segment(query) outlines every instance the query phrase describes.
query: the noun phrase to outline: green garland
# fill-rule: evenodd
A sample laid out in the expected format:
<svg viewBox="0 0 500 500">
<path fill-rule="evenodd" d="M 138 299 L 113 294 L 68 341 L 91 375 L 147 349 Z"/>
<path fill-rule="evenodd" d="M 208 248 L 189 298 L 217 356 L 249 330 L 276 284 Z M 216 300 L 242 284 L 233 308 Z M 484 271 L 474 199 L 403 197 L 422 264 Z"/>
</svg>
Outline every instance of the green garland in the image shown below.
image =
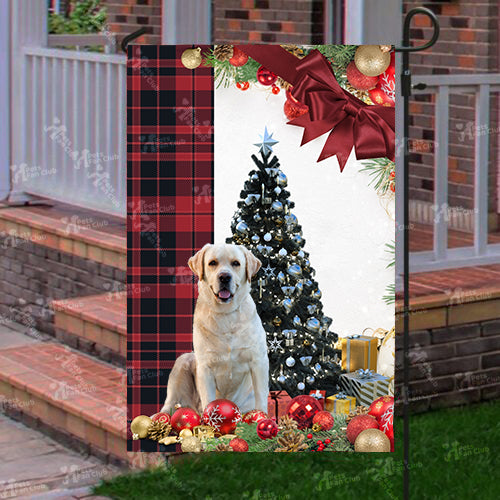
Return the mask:
<svg viewBox="0 0 500 500">
<path fill-rule="evenodd" d="M 257 70 L 262 65 L 250 57 L 244 66 L 238 67 L 233 66 L 229 61 L 220 61 L 215 57 L 213 48 L 212 48 L 203 54 L 204 58 L 204 65 L 210 67 L 214 67 L 214 77 L 217 89 L 221 86 L 226 87 L 238 82 L 257 82 Z M 355 45 L 316 45 L 312 46 L 299 46 L 305 56 L 315 49 L 322 53 L 328 60 L 332 66 L 336 78 L 340 85 L 344 86 L 347 80 L 345 74 L 346 67 L 353 59 L 357 46 Z"/>
<path fill-rule="evenodd" d="M 304 443 L 309 447 L 303 452 L 309 452 L 317 448 L 317 440 L 331 439 L 331 443 L 322 452 L 354 452 L 354 447 L 347 439 L 345 429 L 347 427 L 345 414 L 334 414 L 334 425 L 333 430 L 314 432 L 310 429 L 300 430 L 295 430 L 292 432 L 303 434 L 305 438 Z M 247 442 L 249 447 L 249 452 L 274 452 L 279 446 L 277 439 L 280 435 L 281 430 L 275 438 L 262 440 L 258 435 L 256 429 L 258 423 L 249 424 L 241 422 L 237 425 L 235 433 Z M 214 451 L 218 444 L 229 442 L 227 438 L 222 437 L 207 439 L 205 443 L 205 451 Z M 306 438 L 309 433 L 313 435 L 312 439 Z"/>
</svg>

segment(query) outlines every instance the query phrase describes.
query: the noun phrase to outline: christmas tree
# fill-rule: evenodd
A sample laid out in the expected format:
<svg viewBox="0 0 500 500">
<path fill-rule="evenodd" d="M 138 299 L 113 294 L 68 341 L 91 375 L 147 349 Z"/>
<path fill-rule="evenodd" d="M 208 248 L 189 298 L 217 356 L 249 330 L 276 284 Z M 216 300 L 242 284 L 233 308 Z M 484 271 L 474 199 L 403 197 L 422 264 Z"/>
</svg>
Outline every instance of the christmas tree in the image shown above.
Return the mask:
<svg viewBox="0 0 500 500">
<path fill-rule="evenodd" d="M 315 271 L 311 266 L 308 253 L 303 249 L 305 242 L 297 218 L 291 211 L 295 204 L 289 200 L 290 194 L 286 189 L 287 177 L 280 169 L 277 157 L 273 155 L 272 146 L 277 143 L 266 130 L 261 143 L 255 145 L 260 147 L 260 159 L 252 155 L 253 160 L 258 168 L 251 171 L 241 193 L 237 211 L 234 215 L 231 226 L 233 236 L 226 243 L 245 245 L 263 264 L 252 282 L 252 295 L 267 335 L 270 367 L 270 390 L 286 390 L 291 397 L 318 389 L 327 391 L 327 396 L 336 393 L 339 373 L 340 351 L 333 348 L 338 336 L 329 330 L 332 320 L 323 314 L 321 299 L 322 293 L 314 279 Z"/>
</svg>

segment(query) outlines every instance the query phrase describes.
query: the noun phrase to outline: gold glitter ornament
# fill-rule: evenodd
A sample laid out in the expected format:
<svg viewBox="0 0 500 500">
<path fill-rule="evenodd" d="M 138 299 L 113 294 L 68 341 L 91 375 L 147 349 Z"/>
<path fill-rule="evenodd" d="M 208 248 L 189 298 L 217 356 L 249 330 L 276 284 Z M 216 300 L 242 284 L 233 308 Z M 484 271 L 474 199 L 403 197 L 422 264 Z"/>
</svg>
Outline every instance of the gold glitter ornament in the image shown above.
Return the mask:
<svg viewBox="0 0 500 500">
<path fill-rule="evenodd" d="M 131 423 L 130 428 L 133 436 L 132 436 L 134 440 L 143 439 L 147 437 L 148 435 L 149 428 L 152 422 L 151 418 L 145 415 L 141 415 L 134 418 Z"/>
<path fill-rule="evenodd" d="M 382 52 L 378 45 L 361 45 L 356 50 L 354 58 L 355 65 L 360 72 L 367 76 L 377 76 L 383 73 L 390 65 L 391 57 L 389 52 Z"/>
<path fill-rule="evenodd" d="M 184 66 L 189 69 L 194 69 L 201 65 L 202 59 L 201 52 L 201 48 L 198 47 L 193 49 L 187 49 L 183 52 L 181 57 L 181 61 Z"/>
<path fill-rule="evenodd" d="M 186 438 L 192 436 L 193 436 L 193 432 L 188 428 L 183 428 L 179 433 L 179 437 L 182 438 Z"/>
<path fill-rule="evenodd" d="M 383 432 L 378 429 L 366 429 L 357 435 L 354 445 L 356 452 L 390 452 L 391 446 L 389 438 Z"/>
<path fill-rule="evenodd" d="M 390 52 L 392 50 L 392 46 L 390 45 L 379 45 L 380 50 L 385 53 L 386 52 Z"/>
<path fill-rule="evenodd" d="M 193 436 L 189 436 L 187 437 L 182 439 L 181 444 L 181 448 L 183 452 L 192 452 L 197 453 L 201 451 L 201 442 L 197 437 Z"/>
</svg>

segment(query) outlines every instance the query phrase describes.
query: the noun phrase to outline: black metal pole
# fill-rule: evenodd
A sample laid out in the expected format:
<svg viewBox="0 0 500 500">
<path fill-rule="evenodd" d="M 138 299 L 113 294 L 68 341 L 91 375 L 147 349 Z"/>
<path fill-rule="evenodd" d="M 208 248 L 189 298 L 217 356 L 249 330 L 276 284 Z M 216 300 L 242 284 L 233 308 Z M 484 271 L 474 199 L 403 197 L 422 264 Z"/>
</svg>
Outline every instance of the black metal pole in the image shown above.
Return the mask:
<svg viewBox="0 0 500 500">
<path fill-rule="evenodd" d="M 425 8 L 414 8 L 407 13 L 404 22 L 402 46 L 394 49 L 398 52 L 402 52 L 401 92 L 403 99 L 404 120 L 403 125 L 403 181 L 404 185 L 403 192 L 404 202 L 403 219 L 403 248 L 404 256 L 403 265 L 404 311 L 403 354 L 403 388 L 402 392 L 403 402 L 403 444 L 404 448 L 403 495 L 404 500 L 409 499 L 410 484 L 409 471 L 409 394 L 408 390 L 409 380 L 409 365 L 408 361 L 409 347 L 409 159 L 408 150 L 409 128 L 409 97 L 411 93 L 411 72 L 409 68 L 409 56 L 411 52 L 424 50 L 434 45 L 439 35 L 439 24 L 437 18 L 433 12 Z M 424 45 L 415 47 L 410 46 L 410 26 L 412 18 L 419 13 L 428 16 L 431 20 L 434 30 L 431 40 Z"/>
</svg>

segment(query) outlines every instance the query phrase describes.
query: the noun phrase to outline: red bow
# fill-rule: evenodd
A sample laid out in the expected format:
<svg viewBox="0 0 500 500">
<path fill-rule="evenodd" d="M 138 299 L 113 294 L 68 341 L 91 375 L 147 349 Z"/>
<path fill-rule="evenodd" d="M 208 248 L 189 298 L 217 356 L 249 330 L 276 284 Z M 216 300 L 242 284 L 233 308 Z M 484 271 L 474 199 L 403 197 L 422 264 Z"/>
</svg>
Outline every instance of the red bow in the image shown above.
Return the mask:
<svg viewBox="0 0 500 500">
<path fill-rule="evenodd" d="M 342 171 L 354 144 L 357 159 L 363 159 L 383 157 L 394 159 L 395 143 L 395 115 L 394 108 L 377 105 L 370 106 L 361 101 L 348 92 L 342 89 L 336 80 L 330 64 L 319 51 L 314 50 L 306 57 L 300 60 L 278 46 L 268 46 L 248 45 L 238 47 L 252 57 L 263 64 L 266 68 L 293 84 L 292 94 L 295 99 L 309 107 L 309 112 L 292 120 L 290 124 L 305 127 L 301 145 L 306 143 L 331 130 L 318 160 L 318 162 L 336 154 Z"/>
</svg>

